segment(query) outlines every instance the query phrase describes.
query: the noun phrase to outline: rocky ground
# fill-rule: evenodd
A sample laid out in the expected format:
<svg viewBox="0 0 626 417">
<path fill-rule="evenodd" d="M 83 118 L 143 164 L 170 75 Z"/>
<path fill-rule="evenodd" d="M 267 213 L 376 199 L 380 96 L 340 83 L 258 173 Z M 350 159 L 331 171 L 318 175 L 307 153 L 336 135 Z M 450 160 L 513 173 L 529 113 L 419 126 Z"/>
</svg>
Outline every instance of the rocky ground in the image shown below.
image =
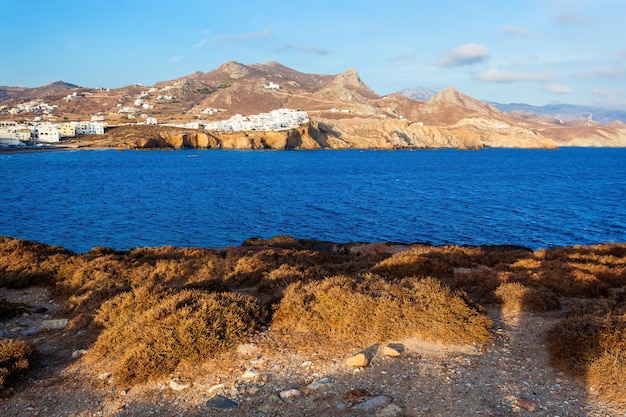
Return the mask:
<svg viewBox="0 0 626 417">
<path fill-rule="evenodd" d="M 234 352 L 194 369 L 183 369 L 166 379 L 148 384 L 130 387 L 116 385 L 106 370 L 84 369 L 79 358 L 93 339 L 93 335 L 67 330 L 56 312 L 57 305 L 45 288 L 31 288 L 20 290 L 0 289 L 0 297 L 27 305 L 22 315 L 0 323 L 0 331 L 4 337 L 22 337 L 38 349 L 39 356 L 31 371 L 13 384 L 14 394 L 0 400 L 0 416 L 205 416 L 222 415 L 245 416 L 380 416 L 626 416 L 626 406 L 605 401 L 581 380 L 573 379 L 550 366 L 544 338 L 546 332 L 575 300 L 565 300 L 562 311 L 541 314 L 521 313 L 502 313 L 498 308 L 488 311 L 494 323 L 494 341 L 491 345 L 458 347 L 428 344 L 413 340 L 398 341 L 390 346 L 353 347 L 328 344 L 322 340 L 299 340 L 297 335 L 279 334 L 271 329 L 262 332 L 250 343 L 242 345 Z"/>
</svg>

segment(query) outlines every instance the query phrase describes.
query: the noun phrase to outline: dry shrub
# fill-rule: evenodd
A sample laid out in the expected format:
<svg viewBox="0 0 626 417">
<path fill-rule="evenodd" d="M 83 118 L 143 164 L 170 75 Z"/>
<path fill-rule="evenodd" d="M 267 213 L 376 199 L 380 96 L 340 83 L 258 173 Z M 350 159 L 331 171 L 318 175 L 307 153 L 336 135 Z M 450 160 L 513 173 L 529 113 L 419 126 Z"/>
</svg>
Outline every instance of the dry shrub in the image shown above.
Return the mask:
<svg viewBox="0 0 626 417">
<path fill-rule="evenodd" d="M 451 279 L 444 279 L 443 282 L 450 286 L 454 290 L 463 291 L 475 302 L 483 304 L 488 304 L 496 302 L 497 300 L 494 294 L 495 290 L 501 282 L 500 273 L 490 268 L 484 267 L 468 270 L 457 270 Z"/>
<path fill-rule="evenodd" d="M 535 288 L 529 287 L 517 282 L 508 282 L 502 284 L 495 290 L 495 294 L 502 305 L 503 310 L 510 311 L 520 311 L 524 310 L 535 311 L 545 311 L 554 310 L 560 308 L 560 304 L 558 298 L 551 290 L 540 290 Z"/>
<path fill-rule="evenodd" d="M 242 244 L 242 246 L 265 246 L 285 248 L 293 249 L 297 249 L 302 248 L 302 242 L 290 236 L 282 235 L 278 235 L 271 238 L 272 239 L 252 238 L 246 239 Z"/>
<path fill-rule="evenodd" d="M 376 264 L 371 271 L 377 274 L 395 278 L 402 278 L 414 276 L 419 276 L 424 277 L 429 276 L 441 278 L 442 277 L 450 277 L 453 273 L 453 267 L 444 260 L 439 259 L 441 256 L 432 256 L 432 249 L 414 248 L 409 250 L 397 253 L 386 259 Z"/>
<path fill-rule="evenodd" d="M 142 287 L 116 297 L 102 305 L 96 317 L 96 322 L 102 325 L 104 329 L 84 359 L 89 363 L 99 363 L 112 373 L 119 383 L 137 383 L 160 378 L 174 371 L 180 363 L 193 364 L 218 355 L 250 337 L 259 327 L 264 318 L 263 311 L 254 299 L 233 293 L 208 293 L 196 290 L 175 291 L 170 289 Z"/>
<path fill-rule="evenodd" d="M 281 264 L 278 268 L 273 270 L 264 276 L 263 280 L 259 283 L 259 290 L 264 291 L 283 291 L 292 283 L 304 280 L 305 274 L 298 267 L 285 264 Z"/>
<path fill-rule="evenodd" d="M 53 283 L 57 268 L 69 258 L 73 255 L 71 252 L 60 247 L 50 246 L 26 240 L 16 239 L 8 237 L 0 237 L 0 286 L 10 288 L 25 288 L 34 285 L 45 285 Z"/>
<path fill-rule="evenodd" d="M 34 354 L 34 350 L 25 341 L 19 340 L 0 338 L 0 389 L 4 388 L 9 380 L 16 375 L 25 371 L 29 368 L 29 363 Z"/>
<path fill-rule="evenodd" d="M 273 324 L 276 328 L 324 336 L 334 341 L 356 343 L 360 345 L 415 336 L 427 341 L 436 341 L 453 344 L 484 343 L 491 339 L 491 322 L 488 317 L 469 305 L 461 295 L 452 291 L 434 278 L 407 278 L 394 283 L 389 283 L 379 276 L 367 274 L 357 278 L 337 276 L 305 284 L 300 282 L 292 284 L 287 290 L 273 317 Z"/>
<path fill-rule="evenodd" d="M 574 375 L 585 377 L 588 384 L 606 397 L 617 400 L 626 401 L 626 291 L 621 291 L 621 295 L 612 299 L 600 299 L 586 302 L 570 311 L 548 334 L 549 347 L 552 361 L 554 365 Z"/>
</svg>

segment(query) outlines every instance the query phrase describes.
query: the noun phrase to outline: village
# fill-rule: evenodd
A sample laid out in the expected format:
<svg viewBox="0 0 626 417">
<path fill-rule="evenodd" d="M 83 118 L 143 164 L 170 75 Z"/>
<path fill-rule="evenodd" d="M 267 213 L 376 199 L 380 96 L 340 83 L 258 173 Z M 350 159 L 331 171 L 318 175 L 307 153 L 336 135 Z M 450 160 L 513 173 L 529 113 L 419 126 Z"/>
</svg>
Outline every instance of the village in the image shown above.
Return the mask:
<svg viewBox="0 0 626 417">
<path fill-rule="evenodd" d="M 60 123 L 45 121 L 39 116 L 33 118 L 32 122 L 0 121 L 0 147 L 20 148 L 29 147 L 46 147 L 61 142 L 62 140 L 84 135 L 103 135 L 108 127 L 112 127 L 105 121 L 103 115 L 93 115 L 90 121 L 67 121 Z M 296 128 L 301 125 L 310 122 L 307 112 L 301 110 L 278 109 L 265 113 L 245 116 L 237 114 L 225 120 L 209 121 L 202 120 L 202 115 L 214 115 L 220 113 L 221 109 L 208 108 L 201 111 L 201 114 L 196 116 L 196 120 L 185 123 L 167 123 L 161 125 L 191 129 L 200 129 L 223 132 L 254 131 L 276 131 Z M 50 106 L 42 102 L 30 102 L 8 109 L 8 113 L 14 115 L 25 113 L 42 113 L 46 115 L 53 114 L 56 106 Z M 147 125 L 159 125 L 158 119 L 144 115 L 142 121 L 124 124 Z M 134 105 L 144 109 L 148 105 L 142 100 L 146 96 L 137 98 Z M 135 109 L 123 107 L 117 113 L 134 113 Z M 131 121 L 135 117 L 128 117 Z"/>
</svg>

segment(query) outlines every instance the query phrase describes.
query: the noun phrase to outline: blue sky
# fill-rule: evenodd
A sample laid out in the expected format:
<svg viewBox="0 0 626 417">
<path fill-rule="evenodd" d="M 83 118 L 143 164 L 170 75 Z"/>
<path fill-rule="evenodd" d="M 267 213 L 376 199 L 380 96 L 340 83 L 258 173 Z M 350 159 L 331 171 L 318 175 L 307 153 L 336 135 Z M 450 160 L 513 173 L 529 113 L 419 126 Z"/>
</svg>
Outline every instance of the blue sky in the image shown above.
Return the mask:
<svg viewBox="0 0 626 417">
<path fill-rule="evenodd" d="M 0 0 L 0 85 L 34 87 L 61 80 L 87 87 L 117 88 L 134 83 L 149 85 L 199 71 L 207 72 L 230 60 L 248 64 L 276 61 L 304 73 L 337 74 L 354 67 L 371 88 L 381 95 L 416 86 L 442 89 L 450 85 L 478 99 L 505 103 L 522 102 L 537 105 L 564 103 L 598 105 L 626 109 L 626 0 L 444 0 L 440 1 L 400 0 L 245 1 L 155 0 Z"/>
</svg>

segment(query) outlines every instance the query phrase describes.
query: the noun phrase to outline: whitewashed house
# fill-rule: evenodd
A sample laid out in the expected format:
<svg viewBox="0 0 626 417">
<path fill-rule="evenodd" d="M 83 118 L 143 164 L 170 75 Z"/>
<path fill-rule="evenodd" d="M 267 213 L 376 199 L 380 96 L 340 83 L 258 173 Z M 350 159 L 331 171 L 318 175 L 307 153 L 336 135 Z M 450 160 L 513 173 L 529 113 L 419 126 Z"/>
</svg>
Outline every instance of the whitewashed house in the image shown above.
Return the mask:
<svg viewBox="0 0 626 417">
<path fill-rule="evenodd" d="M 55 143 L 60 141 L 60 134 L 58 129 L 55 125 L 48 123 L 43 123 L 34 125 L 34 136 L 37 141 L 43 143 Z"/>
</svg>

